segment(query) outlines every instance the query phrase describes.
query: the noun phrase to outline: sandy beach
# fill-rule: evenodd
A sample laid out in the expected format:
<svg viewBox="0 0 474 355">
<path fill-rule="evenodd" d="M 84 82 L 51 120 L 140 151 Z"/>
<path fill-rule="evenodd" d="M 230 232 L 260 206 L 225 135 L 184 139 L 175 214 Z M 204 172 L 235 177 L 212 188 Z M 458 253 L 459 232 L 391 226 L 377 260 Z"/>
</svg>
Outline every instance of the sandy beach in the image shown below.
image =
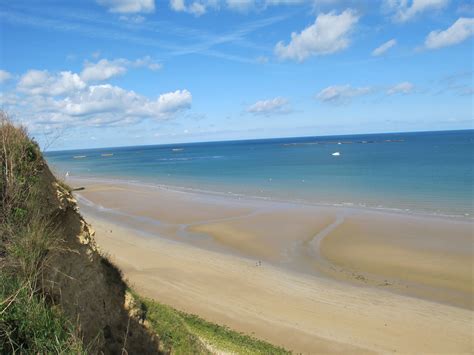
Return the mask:
<svg viewBox="0 0 474 355">
<path fill-rule="evenodd" d="M 82 212 L 96 231 L 97 244 L 119 265 L 130 282 L 140 292 L 159 301 L 301 353 L 332 352 L 419 352 L 469 353 L 473 352 L 473 225 L 472 221 L 437 218 L 337 207 L 316 206 L 203 194 L 130 184 L 79 179 L 69 181 L 73 186 L 84 186 L 85 190 L 76 193 Z"/>
</svg>

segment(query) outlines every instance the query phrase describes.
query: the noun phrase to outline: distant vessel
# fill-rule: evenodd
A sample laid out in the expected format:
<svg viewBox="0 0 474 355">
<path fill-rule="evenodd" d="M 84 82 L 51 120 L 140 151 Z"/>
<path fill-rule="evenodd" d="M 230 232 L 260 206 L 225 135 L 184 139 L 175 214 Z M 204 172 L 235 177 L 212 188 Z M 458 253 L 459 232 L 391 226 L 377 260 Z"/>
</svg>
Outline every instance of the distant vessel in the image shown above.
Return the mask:
<svg viewBox="0 0 474 355">
<path fill-rule="evenodd" d="M 332 156 L 340 156 L 341 155 L 340 152 L 336 152 L 332 153 Z"/>
</svg>

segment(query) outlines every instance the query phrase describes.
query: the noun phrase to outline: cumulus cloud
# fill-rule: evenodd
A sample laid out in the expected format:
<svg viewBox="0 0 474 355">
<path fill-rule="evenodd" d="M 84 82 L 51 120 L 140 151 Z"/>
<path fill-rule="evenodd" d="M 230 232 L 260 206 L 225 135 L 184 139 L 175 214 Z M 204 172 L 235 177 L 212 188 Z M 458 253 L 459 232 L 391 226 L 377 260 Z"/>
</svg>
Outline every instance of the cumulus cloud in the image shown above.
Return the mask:
<svg viewBox="0 0 474 355">
<path fill-rule="evenodd" d="M 66 95 L 72 92 L 86 88 L 86 84 L 78 74 L 68 71 L 52 74 L 45 70 L 42 71 L 38 70 L 30 70 L 21 77 L 17 85 L 18 91 L 32 95 L 38 95 L 55 96 Z"/>
<path fill-rule="evenodd" d="M 119 13 L 149 13 L 154 12 L 155 8 L 155 0 L 97 0 L 98 4 L 108 8 L 110 12 Z"/>
<path fill-rule="evenodd" d="M 7 110 L 22 117 L 29 128 L 62 128 L 72 126 L 92 126 L 125 125 L 147 119 L 163 120 L 172 118 L 182 111 L 190 109 L 192 104 L 192 94 L 186 89 L 164 93 L 155 98 L 151 98 L 123 88 L 109 84 L 91 85 L 81 79 L 79 74 L 67 71 L 56 73 L 51 73 L 45 70 L 30 70 L 20 77 L 16 92 L 0 94 L 0 103 Z M 133 65 L 149 65 L 145 57 L 144 63 L 133 61 Z"/>
<path fill-rule="evenodd" d="M 397 43 L 398 42 L 394 39 L 392 39 L 384 43 L 372 51 L 372 56 L 379 56 L 387 52 L 390 48 L 394 47 Z"/>
<path fill-rule="evenodd" d="M 11 79 L 12 75 L 8 71 L 2 70 L 0 68 L 0 84 L 2 84 Z"/>
<path fill-rule="evenodd" d="M 145 56 L 145 57 L 137 59 L 133 61 L 121 58 L 112 60 L 102 59 L 96 63 L 86 62 L 83 70 L 81 73 L 81 77 L 84 81 L 89 82 L 104 81 L 116 76 L 122 75 L 126 73 L 129 67 L 144 67 L 154 71 L 161 69 L 162 65 L 156 62 L 149 56 Z"/>
<path fill-rule="evenodd" d="M 388 95 L 401 94 L 408 94 L 412 92 L 414 88 L 414 86 L 412 83 L 408 82 L 401 82 L 388 88 L 387 93 Z"/>
<path fill-rule="evenodd" d="M 98 114 L 104 114 L 127 117 L 142 118 L 149 117 L 159 119 L 171 118 L 175 113 L 191 107 L 192 100 L 192 96 L 190 92 L 186 90 L 179 90 L 161 95 L 155 100 L 151 100 L 132 91 L 128 91 L 122 88 L 108 84 L 104 84 L 89 87 L 84 91 L 71 96 L 57 102 L 57 107 L 61 113 L 71 116 L 88 116 Z"/>
<path fill-rule="evenodd" d="M 107 80 L 111 78 L 119 75 L 123 75 L 127 70 L 126 66 L 127 62 L 125 60 L 119 59 L 110 61 L 106 59 L 102 59 L 95 63 L 86 62 L 85 67 L 81 73 L 81 78 L 86 82 Z"/>
<path fill-rule="evenodd" d="M 440 9 L 444 7 L 448 4 L 449 0 L 411 0 L 413 1 L 405 0 L 385 0 L 385 4 L 387 8 L 395 13 L 393 18 L 397 21 L 404 22 L 412 19 L 416 16 L 426 11 Z"/>
<path fill-rule="evenodd" d="M 191 93 L 187 90 L 177 90 L 175 91 L 160 95 L 156 101 L 150 102 L 146 108 L 150 108 L 152 112 L 158 113 L 163 116 L 168 116 L 180 111 L 186 109 L 190 108 L 192 103 L 192 97 Z"/>
<path fill-rule="evenodd" d="M 474 18 L 459 18 L 453 25 L 444 31 L 440 30 L 436 30 L 429 33 L 425 41 L 425 47 L 429 49 L 436 49 L 444 47 L 458 44 L 466 40 L 474 34 Z"/>
<path fill-rule="evenodd" d="M 319 92 L 316 96 L 317 99 L 323 102 L 336 103 L 343 103 L 347 102 L 352 98 L 368 94 L 373 90 L 369 87 L 353 87 L 349 85 L 336 85 L 327 87 Z"/>
<path fill-rule="evenodd" d="M 162 94 L 157 99 L 152 99 L 110 84 L 92 85 L 81 91 L 76 92 L 66 97 L 53 97 L 25 96 L 23 100 L 25 110 L 20 115 L 30 122 L 30 125 L 40 125 L 51 127 L 84 126 L 96 126 L 125 125 L 138 122 L 144 119 L 164 120 L 172 118 L 180 112 L 189 109 L 192 103 L 192 94 L 187 90 L 180 90 Z M 23 108 L 15 104 L 12 111 L 16 111 Z"/>
<path fill-rule="evenodd" d="M 350 43 L 349 35 L 360 18 L 354 11 L 348 9 L 338 15 L 334 12 L 318 15 L 315 21 L 315 23 L 305 29 L 300 33 L 292 32 L 290 42 L 286 45 L 282 41 L 278 43 L 275 48 L 275 52 L 281 59 L 292 59 L 302 61 L 311 56 L 316 55 L 326 55 L 340 51 L 348 47 Z"/>
<path fill-rule="evenodd" d="M 72 116 L 83 116 L 107 112 L 108 113 L 121 112 L 125 115 L 136 106 L 141 104 L 143 100 L 137 94 L 132 91 L 127 91 L 119 87 L 108 84 L 92 86 L 90 86 L 85 91 L 77 93 L 57 102 L 57 107 L 63 113 Z"/>
<path fill-rule="evenodd" d="M 289 113 L 288 104 L 288 100 L 282 97 L 274 97 L 276 98 L 266 100 L 262 100 L 258 101 L 252 105 L 247 108 L 247 112 L 254 114 L 265 115 Z"/>
</svg>

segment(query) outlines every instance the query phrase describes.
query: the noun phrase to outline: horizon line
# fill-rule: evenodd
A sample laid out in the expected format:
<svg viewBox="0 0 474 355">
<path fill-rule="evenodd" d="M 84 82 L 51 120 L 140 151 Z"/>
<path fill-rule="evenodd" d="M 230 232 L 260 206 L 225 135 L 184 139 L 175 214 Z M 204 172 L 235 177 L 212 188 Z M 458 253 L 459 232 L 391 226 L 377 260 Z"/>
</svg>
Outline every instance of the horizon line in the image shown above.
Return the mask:
<svg viewBox="0 0 474 355">
<path fill-rule="evenodd" d="M 150 147 L 159 146 L 188 145 L 196 144 L 215 143 L 257 141 L 287 139 L 317 138 L 334 137 L 358 136 L 384 134 L 400 134 L 423 133 L 446 132 L 474 131 L 474 128 L 466 128 L 462 129 L 432 130 L 406 131 L 376 132 L 361 133 L 339 134 L 316 135 L 300 136 L 269 137 L 265 138 L 228 139 L 218 140 L 172 143 L 129 145 L 102 147 L 81 148 L 54 150 L 46 150 L 42 153 L 48 153 L 89 150 L 106 149 L 128 148 L 133 147 Z"/>
</svg>

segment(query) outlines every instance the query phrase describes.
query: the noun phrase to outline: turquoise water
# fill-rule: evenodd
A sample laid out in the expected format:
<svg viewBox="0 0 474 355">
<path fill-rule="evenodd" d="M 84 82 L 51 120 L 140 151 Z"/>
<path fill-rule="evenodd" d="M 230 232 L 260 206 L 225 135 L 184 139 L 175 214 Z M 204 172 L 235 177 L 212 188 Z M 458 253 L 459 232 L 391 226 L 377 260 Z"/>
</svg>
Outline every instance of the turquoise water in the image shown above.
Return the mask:
<svg viewBox="0 0 474 355">
<path fill-rule="evenodd" d="M 384 134 L 292 138 L 145 146 L 50 152 L 46 154 L 47 160 L 58 174 L 68 173 L 72 176 L 109 178 L 219 192 L 322 204 L 363 206 L 371 208 L 394 209 L 435 214 L 466 216 L 474 216 L 473 197 L 474 142 L 474 130 L 458 131 Z"/>
</svg>

